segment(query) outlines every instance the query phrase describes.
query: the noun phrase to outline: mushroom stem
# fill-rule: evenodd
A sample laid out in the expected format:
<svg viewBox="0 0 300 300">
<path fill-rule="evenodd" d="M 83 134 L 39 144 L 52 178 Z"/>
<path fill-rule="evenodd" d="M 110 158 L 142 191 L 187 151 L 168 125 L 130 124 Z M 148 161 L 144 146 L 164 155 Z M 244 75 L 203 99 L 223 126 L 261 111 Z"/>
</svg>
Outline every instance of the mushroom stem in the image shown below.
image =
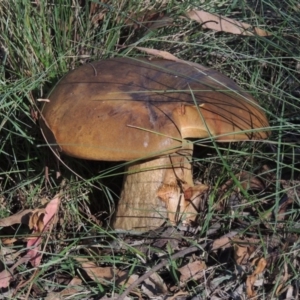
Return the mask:
<svg viewBox="0 0 300 300">
<path fill-rule="evenodd" d="M 167 219 L 167 209 L 165 203 L 161 201 L 157 195 L 157 192 L 163 182 L 166 170 L 166 165 L 170 165 L 169 157 L 165 156 L 145 162 L 128 166 L 126 169 L 126 174 L 124 178 L 122 191 L 118 205 L 114 225 L 115 229 L 121 228 L 126 230 L 135 229 L 139 231 L 153 229 L 162 225 Z"/>
<path fill-rule="evenodd" d="M 189 158 L 192 156 L 192 145 L 173 154 L 137 164 L 127 167 L 126 173 L 115 219 L 114 227 L 129 230 L 133 229 L 141 231 L 159 227 L 168 220 L 175 225 L 178 221 L 189 222 L 195 219 L 198 208 L 200 194 L 207 190 L 206 185 L 194 186 L 193 182 L 191 166 Z"/>
</svg>

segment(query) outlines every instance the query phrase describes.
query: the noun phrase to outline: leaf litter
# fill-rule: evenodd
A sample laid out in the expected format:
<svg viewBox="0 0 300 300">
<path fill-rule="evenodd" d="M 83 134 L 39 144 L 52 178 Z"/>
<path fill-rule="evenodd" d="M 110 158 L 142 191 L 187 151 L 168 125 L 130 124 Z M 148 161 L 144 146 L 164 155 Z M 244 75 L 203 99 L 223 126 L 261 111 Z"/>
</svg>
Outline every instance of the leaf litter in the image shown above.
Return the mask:
<svg viewBox="0 0 300 300">
<path fill-rule="evenodd" d="M 0 220 L 0 224 L 3 226 L 9 226 L 13 225 L 17 223 L 26 223 L 25 219 L 28 220 L 28 227 L 32 229 L 32 233 L 26 237 L 27 243 L 25 249 L 21 250 L 17 253 L 14 254 L 14 260 L 18 259 L 11 267 L 3 269 L 0 273 L 0 288 L 7 288 L 11 280 L 13 280 L 14 274 L 15 269 L 22 264 L 30 263 L 33 267 L 37 267 L 41 264 L 42 254 L 41 247 L 42 241 L 47 233 L 47 232 L 51 231 L 50 227 L 54 225 L 55 221 L 55 216 L 58 211 L 60 203 L 60 196 L 56 195 L 46 206 L 45 208 L 36 209 L 32 210 L 26 210 L 25 212 L 16 214 L 7 218 Z M 4 260 L 3 264 L 7 264 L 9 262 Z"/>
<path fill-rule="evenodd" d="M 284 273 L 277 279 L 276 270 L 271 268 L 281 258 L 278 249 L 289 248 L 295 239 L 287 240 L 283 239 L 279 232 L 272 238 L 266 241 L 264 234 L 257 234 L 257 229 L 265 224 L 264 217 L 255 225 L 246 220 L 239 220 L 240 216 L 235 219 L 236 225 L 251 228 L 246 235 L 240 230 L 223 231 L 221 226 L 215 225 L 221 222 L 218 218 L 227 208 L 233 209 L 229 203 L 220 206 L 216 206 L 216 215 L 209 226 L 209 234 L 204 237 L 201 233 L 201 228 L 179 226 L 175 227 L 163 227 L 150 232 L 141 234 L 117 233 L 117 239 L 113 242 L 113 255 L 124 260 L 129 257 L 128 250 L 135 257 L 145 264 L 143 266 L 125 267 L 120 261 L 115 264 L 103 264 L 94 260 L 88 255 L 83 256 L 73 255 L 72 258 L 80 269 L 79 276 L 70 278 L 68 286 L 59 292 L 49 292 L 48 296 L 66 297 L 86 290 L 84 275 L 90 280 L 105 287 L 113 284 L 119 287 L 124 292 L 115 295 L 116 299 L 126 299 L 130 295 L 139 298 L 145 297 L 159 299 L 175 299 L 174 294 L 183 299 L 187 299 L 191 288 L 200 295 L 205 289 L 205 297 L 229 299 L 233 294 L 245 293 L 249 299 L 258 296 L 265 284 L 274 284 L 274 279 L 281 280 L 276 290 L 278 295 L 291 290 L 289 267 L 285 262 Z M 55 225 L 61 197 L 56 196 L 43 208 L 28 210 L 0 220 L 0 225 L 11 226 L 17 223 L 26 223 L 32 231 L 29 235 L 22 238 L 25 242 L 24 249 L 17 252 L 8 251 L 9 247 L 5 245 L 1 248 L 2 262 L 5 267 L 0 273 L 0 284 L 2 288 L 7 287 L 14 282 L 16 276 L 23 276 L 16 273 L 20 264 L 29 264 L 38 268 L 42 263 L 41 246 L 47 242 L 46 234 L 51 232 L 51 226 Z M 240 192 L 241 187 L 247 190 L 253 188 L 259 193 L 268 191 L 266 187 L 271 183 L 261 176 L 243 172 L 235 176 L 241 184 L 237 187 L 232 179 L 223 184 L 218 192 L 219 197 L 224 198 L 225 193 L 229 199 L 232 193 Z M 280 218 L 283 218 L 282 213 L 288 210 L 291 200 L 285 201 L 279 206 Z M 111 249 L 99 246 L 101 255 L 111 255 Z M 94 246 L 85 246 L 83 248 L 85 252 L 91 252 Z M 225 274 L 219 271 L 223 268 L 228 269 Z M 251 204 L 253 214 L 257 212 L 257 207 L 252 208 Z M 272 215 L 268 215 L 268 220 L 272 222 Z M 232 287 L 232 282 L 236 282 L 236 287 Z M 106 300 L 107 295 L 103 294 L 102 298 Z M 224 289 L 228 295 L 224 298 Z M 238 201 L 243 202 L 243 196 Z"/>
<path fill-rule="evenodd" d="M 207 228 L 203 232 L 203 222 L 196 226 L 166 226 L 144 233 L 117 232 L 113 234 L 114 238 L 105 238 L 109 248 L 98 242 L 85 243 L 78 247 L 70 248 L 67 255 L 77 267 L 77 275 L 69 276 L 64 289 L 48 291 L 46 300 L 52 297 L 64 299 L 78 293 L 91 294 L 87 284 L 93 283 L 103 286 L 102 299 L 126 299 L 131 296 L 141 299 L 145 297 L 159 299 L 188 299 L 191 293 L 205 298 L 228 299 L 237 295 L 249 298 L 258 297 L 264 287 L 277 284 L 276 292 L 278 296 L 286 293 L 295 294 L 295 288 L 291 281 L 292 275 L 290 264 L 284 263 L 284 272 L 278 273 L 278 264 L 282 257 L 284 249 L 292 249 L 298 235 L 283 235 L 283 223 L 294 200 L 286 195 L 279 204 L 276 216 L 270 206 L 273 199 L 265 200 L 273 193 L 274 177 L 265 165 L 255 174 L 243 171 L 236 175 L 237 183 L 231 179 L 222 184 L 216 194 L 218 205 L 213 205 L 214 213 Z M 31 282 L 36 274 L 34 269 L 30 270 L 31 278 L 22 278 L 22 274 L 18 272 L 20 265 L 30 265 L 38 269 L 43 263 L 43 253 L 53 226 L 57 223 L 61 197 L 56 195 L 46 206 L 36 209 L 28 209 L 22 212 L 0 220 L 1 227 L 11 227 L 17 224 L 25 224 L 31 232 L 27 235 L 11 239 L 2 236 L 1 258 L 3 267 L 0 273 L 0 286 L 3 288 L 15 286 L 15 293 L 19 287 L 16 283 L 22 281 L 22 286 Z M 232 215 L 232 229 L 224 228 L 224 221 L 221 217 L 224 213 Z M 254 202 L 246 200 L 243 191 L 255 191 Z M 13 250 L 12 244 L 22 241 L 24 248 L 18 251 Z M 101 257 L 110 257 L 114 259 L 113 263 L 101 262 Z M 294 251 L 294 267 L 298 266 L 297 247 Z M 117 291 L 110 295 L 108 288 L 114 285 Z M 208 212 L 208 203 L 204 203 L 204 214 Z M 126 259 L 137 261 L 133 264 L 127 264 Z M 259 205 L 255 200 L 259 196 Z M 65 241 L 57 240 L 57 244 Z M 235 201 L 231 200 L 235 194 Z M 93 257 L 100 257 L 96 261 Z"/>
</svg>

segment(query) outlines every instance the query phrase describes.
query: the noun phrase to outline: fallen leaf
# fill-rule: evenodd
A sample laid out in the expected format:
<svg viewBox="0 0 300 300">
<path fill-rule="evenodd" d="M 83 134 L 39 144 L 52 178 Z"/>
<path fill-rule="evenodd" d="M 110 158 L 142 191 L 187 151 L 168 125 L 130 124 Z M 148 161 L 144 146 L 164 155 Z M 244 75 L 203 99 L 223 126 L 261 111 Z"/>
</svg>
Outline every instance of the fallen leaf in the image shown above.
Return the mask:
<svg viewBox="0 0 300 300">
<path fill-rule="evenodd" d="M 97 266 L 94 262 L 90 261 L 87 259 L 79 257 L 75 257 L 75 260 L 79 262 L 82 268 L 92 280 L 96 282 L 100 282 L 102 284 L 107 285 L 107 284 L 110 280 L 114 278 L 115 274 L 114 269 L 111 267 L 101 267 Z"/>
<path fill-rule="evenodd" d="M 32 209 L 27 209 L 23 211 L 8 217 L 0 220 L 0 226 L 4 227 L 11 226 L 15 224 L 24 224 L 28 225 L 28 222 L 31 215 L 33 211 Z"/>
<path fill-rule="evenodd" d="M 239 245 L 235 244 L 237 245 L 234 245 L 234 256 L 236 264 L 241 265 L 246 264 L 248 262 L 249 256 L 248 252 L 248 248 L 247 246 L 243 246 Z"/>
<path fill-rule="evenodd" d="M 223 249 L 227 248 L 232 247 L 231 241 L 234 236 L 237 235 L 237 232 L 233 231 L 225 235 L 220 238 L 213 241 L 211 250 L 214 251 L 218 250 L 219 249 Z"/>
<path fill-rule="evenodd" d="M 180 59 L 170 53 L 169 52 L 155 49 L 142 47 L 134 47 L 137 49 L 151 55 L 163 58 L 164 59 L 178 62 L 181 61 Z"/>
<path fill-rule="evenodd" d="M 6 269 L 1 272 L 0 273 L 0 288 L 4 288 L 8 287 L 10 282 L 12 278 L 12 273 L 10 272 L 11 271 Z"/>
<path fill-rule="evenodd" d="M 39 266 L 41 262 L 42 256 L 40 252 L 40 247 L 42 240 L 41 236 L 36 238 L 32 238 L 28 240 L 27 244 L 27 248 L 29 248 L 29 249 L 24 257 L 30 262 L 33 267 L 35 267 Z"/>
<path fill-rule="evenodd" d="M 116 285 L 123 285 L 128 286 L 138 279 L 138 275 L 132 274 L 134 275 L 129 276 L 128 272 L 123 271 L 116 268 L 110 267 L 101 267 L 85 258 L 81 257 L 75 257 L 75 260 L 80 263 L 80 264 L 82 268 L 93 281 L 98 282 L 104 285 L 106 285 L 113 280 L 115 281 Z"/>
<path fill-rule="evenodd" d="M 206 71 L 208 70 L 212 70 L 208 67 L 206 67 L 197 63 L 192 62 L 177 58 L 177 57 L 170 53 L 166 51 L 156 50 L 158 49 L 139 47 L 135 47 L 135 49 L 139 50 L 148 54 L 168 60 L 182 63 L 186 64 L 197 69 L 197 71 L 202 73 L 203 75 L 207 75 Z M 148 59 L 151 60 L 151 59 L 152 58 Z"/>
<path fill-rule="evenodd" d="M 79 290 L 83 290 L 85 288 L 82 285 L 82 280 L 78 277 L 74 277 L 69 283 L 67 287 L 63 291 L 62 290 L 60 294 L 65 296 L 67 295 L 71 295 L 77 293 L 78 293 Z"/>
<path fill-rule="evenodd" d="M 3 270 L 0 274 L 0 283 L 1 287 L 5 288 L 8 287 L 13 275 L 14 269 L 18 267 L 20 265 L 28 262 L 28 260 L 25 256 L 21 258 L 13 265 L 13 266 L 8 269 Z"/>
<path fill-rule="evenodd" d="M 74 277 L 69 283 L 66 288 L 61 291 L 56 293 L 54 292 L 48 293 L 46 297 L 45 296 L 45 300 L 51 300 L 62 299 L 66 299 L 67 296 L 70 296 L 75 295 L 85 290 L 85 286 L 82 284 L 82 280 L 78 277 Z"/>
<path fill-rule="evenodd" d="M 243 35 L 251 36 L 255 35 L 262 36 L 268 36 L 272 34 L 257 27 L 254 27 L 249 24 L 245 23 L 229 18 L 214 14 L 209 13 L 202 10 L 192 10 L 185 14 L 188 18 L 197 22 L 201 24 L 202 28 L 211 29 L 217 31 L 230 32 L 228 33 Z"/>
<path fill-rule="evenodd" d="M 32 236 L 28 239 L 27 246 L 29 249 L 23 257 L 18 260 L 15 264 L 8 269 L 4 270 L 0 273 L 0 287 L 6 288 L 11 280 L 13 275 L 14 270 L 21 264 L 30 262 L 34 267 L 38 266 L 40 264 L 42 256 L 40 249 L 40 247 L 42 240 L 41 234 L 49 229 L 49 225 L 53 223 L 54 217 L 58 210 L 60 202 L 60 196 L 56 195 L 48 204 L 45 209 L 41 209 L 33 210 L 31 209 L 25 210 L 12 216 L 0 220 L 0 226 L 9 226 L 22 223 L 27 225 L 33 228 L 33 235 L 37 233 L 40 234 L 37 236 Z"/>
<path fill-rule="evenodd" d="M 125 287 L 129 286 L 139 278 L 140 277 L 136 274 L 133 274 L 129 276 L 128 272 L 127 272 L 120 270 L 119 269 L 116 275 L 116 284 L 121 285 L 125 285 Z"/>
<path fill-rule="evenodd" d="M 49 226 L 52 222 L 55 216 L 58 211 L 58 210 L 60 203 L 60 199 L 59 195 L 56 195 L 47 205 L 45 209 L 45 215 L 43 219 L 44 225 L 45 225 L 45 229 L 49 229 Z"/>
<path fill-rule="evenodd" d="M 233 231 L 217 239 L 215 239 L 212 244 L 211 251 L 215 251 L 219 249 L 224 249 L 232 247 L 234 245 L 239 245 L 242 247 L 248 247 L 248 254 L 251 255 L 254 251 L 256 246 L 260 244 L 262 240 L 258 239 L 250 238 L 246 238 L 242 239 L 238 237 L 234 237 L 239 233 Z"/>
<path fill-rule="evenodd" d="M 234 254 L 235 260 L 237 265 L 243 265 L 247 264 L 251 256 L 255 251 L 260 244 L 261 244 L 261 240 L 260 239 L 248 238 L 241 239 L 239 238 L 235 238 L 231 240 L 234 246 Z"/>
<path fill-rule="evenodd" d="M 254 289 L 254 285 L 258 275 L 262 273 L 264 271 L 267 264 L 267 261 L 263 258 L 259 258 L 255 260 L 254 259 L 253 264 L 256 264 L 256 267 L 253 273 L 252 274 L 247 276 L 246 284 L 246 288 L 247 296 L 251 298 L 256 296 L 256 293 Z"/>
<path fill-rule="evenodd" d="M 35 231 L 41 233 L 44 227 L 43 219 L 45 214 L 45 209 L 37 209 L 33 211 L 32 215 L 31 215 L 29 220 L 28 225 L 30 229 Z"/>
<path fill-rule="evenodd" d="M 171 248 L 174 249 L 178 249 L 178 246 L 182 239 L 182 235 L 175 229 L 172 227 L 166 227 L 163 229 L 163 233 L 162 233 L 155 237 L 155 242 L 153 243 L 153 247 L 156 247 L 161 249 L 168 243 Z"/>
<path fill-rule="evenodd" d="M 146 279 L 142 285 L 141 289 L 145 295 L 146 294 L 149 298 L 153 298 L 162 295 L 166 295 L 168 291 L 167 287 L 163 280 L 157 273 L 153 273 L 151 276 Z"/>
<path fill-rule="evenodd" d="M 44 209 L 35 210 L 30 219 L 30 225 L 33 229 L 33 235 L 39 234 L 37 237 L 32 237 L 28 240 L 27 245 L 29 249 L 24 257 L 35 267 L 39 266 L 41 262 L 42 256 L 40 249 L 40 246 L 42 242 L 42 238 L 41 236 L 43 232 L 49 231 L 50 225 L 54 223 L 54 218 L 58 210 L 60 203 L 60 196 L 56 195 L 47 205 Z"/>
<path fill-rule="evenodd" d="M 2 245 L 11 245 L 19 239 L 15 238 L 3 238 L 1 241 Z"/>
<path fill-rule="evenodd" d="M 207 268 L 205 262 L 201 261 L 196 261 L 189 263 L 186 265 L 178 269 L 178 270 L 181 274 L 180 279 L 181 282 L 185 282 L 191 279 L 196 280 L 197 280 L 203 277 L 203 270 L 206 270 Z"/>
</svg>

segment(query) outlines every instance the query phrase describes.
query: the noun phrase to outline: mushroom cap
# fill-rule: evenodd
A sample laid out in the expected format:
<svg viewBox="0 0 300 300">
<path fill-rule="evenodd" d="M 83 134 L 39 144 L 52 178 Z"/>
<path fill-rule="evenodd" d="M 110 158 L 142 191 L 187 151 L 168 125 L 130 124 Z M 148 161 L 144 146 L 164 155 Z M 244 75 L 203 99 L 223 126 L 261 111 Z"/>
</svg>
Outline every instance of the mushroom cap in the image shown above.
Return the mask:
<svg viewBox="0 0 300 300">
<path fill-rule="evenodd" d="M 227 142 L 232 141 L 265 139 L 268 135 L 268 122 L 262 109 L 250 94 L 243 91 L 234 81 L 212 69 L 207 68 L 195 63 L 175 62 L 162 59 L 153 59 L 114 58 L 86 64 L 70 72 L 58 82 L 48 97 L 50 101 L 43 106 L 40 121 L 42 129 L 48 142 L 53 145 L 58 145 L 61 151 L 68 155 L 84 159 L 117 161 L 138 159 L 162 155 L 173 152 L 182 147 L 182 140 L 188 138 L 203 138 L 212 137 L 217 141 Z"/>
</svg>

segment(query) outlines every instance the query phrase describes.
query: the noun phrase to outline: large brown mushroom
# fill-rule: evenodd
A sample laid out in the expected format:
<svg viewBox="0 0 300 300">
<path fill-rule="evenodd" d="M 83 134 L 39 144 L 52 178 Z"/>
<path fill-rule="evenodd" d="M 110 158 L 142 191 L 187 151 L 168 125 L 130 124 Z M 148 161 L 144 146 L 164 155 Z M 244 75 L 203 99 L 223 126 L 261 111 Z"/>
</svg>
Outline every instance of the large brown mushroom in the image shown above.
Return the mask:
<svg viewBox="0 0 300 300">
<path fill-rule="evenodd" d="M 50 101 L 43 106 L 41 116 L 41 126 L 48 143 L 55 146 L 65 154 L 82 159 L 113 161 L 129 161 L 117 210 L 114 227 L 126 229 L 149 229 L 159 226 L 168 219 L 174 223 L 179 219 L 192 220 L 197 210 L 197 196 L 208 188 L 203 185 L 194 186 L 190 162 L 194 145 L 188 138 L 209 138 L 222 142 L 265 139 L 268 135 L 268 122 L 262 109 L 250 94 L 245 92 L 230 79 L 216 71 L 194 63 L 177 62 L 160 59 L 113 58 L 86 64 L 70 72 L 57 84 L 48 97 Z"/>
</svg>

